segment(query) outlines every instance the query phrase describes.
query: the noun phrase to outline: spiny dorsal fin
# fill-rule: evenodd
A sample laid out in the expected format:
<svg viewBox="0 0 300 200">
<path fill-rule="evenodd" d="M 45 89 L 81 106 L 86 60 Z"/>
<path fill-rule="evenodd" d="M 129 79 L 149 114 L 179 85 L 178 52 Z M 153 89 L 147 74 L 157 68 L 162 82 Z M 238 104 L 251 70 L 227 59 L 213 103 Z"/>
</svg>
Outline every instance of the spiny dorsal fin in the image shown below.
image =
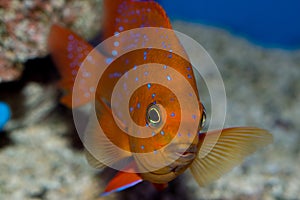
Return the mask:
<svg viewBox="0 0 300 200">
<path fill-rule="evenodd" d="M 153 1 L 122 0 L 121 0 L 104 0 L 104 23 L 102 28 L 103 32 L 104 39 L 114 35 L 115 32 L 120 32 L 136 28 L 143 27 L 156 27 L 171 28 L 171 24 L 164 10 L 157 2 Z"/>
</svg>

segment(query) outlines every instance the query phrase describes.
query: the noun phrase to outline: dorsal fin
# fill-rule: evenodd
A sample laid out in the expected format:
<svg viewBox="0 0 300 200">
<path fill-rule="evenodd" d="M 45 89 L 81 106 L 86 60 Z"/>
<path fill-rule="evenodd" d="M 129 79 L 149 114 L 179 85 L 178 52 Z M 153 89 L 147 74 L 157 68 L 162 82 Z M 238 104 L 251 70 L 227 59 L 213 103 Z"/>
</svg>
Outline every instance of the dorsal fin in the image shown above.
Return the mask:
<svg viewBox="0 0 300 200">
<path fill-rule="evenodd" d="M 102 30 L 103 29 L 103 33 L 104 39 L 114 35 L 115 32 L 120 32 L 136 28 L 143 27 L 160 27 L 167 28 L 171 29 L 171 25 L 169 20 L 164 10 L 157 2 L 151 1 L 124 0 L 104 0 L 104 17 Z"/>
</svg>

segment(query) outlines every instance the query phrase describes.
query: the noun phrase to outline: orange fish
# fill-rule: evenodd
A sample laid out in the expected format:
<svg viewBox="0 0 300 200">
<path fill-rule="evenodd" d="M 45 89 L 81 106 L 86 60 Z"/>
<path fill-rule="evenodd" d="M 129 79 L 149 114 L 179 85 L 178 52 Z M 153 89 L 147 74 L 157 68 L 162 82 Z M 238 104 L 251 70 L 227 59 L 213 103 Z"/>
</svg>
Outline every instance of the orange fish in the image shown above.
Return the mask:
<svg viewBox="0 0 300 200">
<path fill-rule="evenodd" d="M 190 93 L 198 93 L 196 81 L 191 63 L 174 52 L 184 51 L 174 33 L 168 34 L 168 40 L 172 42 L 171 49 L 166 50 L 151 48 L 139 48 L 121 55 L 116 59 L 112 59 L 123 49 L 132 43 L 132 41 L 115 41 L 112 46 L 108 45 L 104 47 L 103 51 L 92 51 L 93 47 L 74 33 L 57 25 L 53 25 L 49 37 L 49 48 L 54 61 L 58 68 L 62 77 L 60 86 L 66 91 L 60 102 L 72 108 L 78 107 L 94 100 L 96 115 L 90 118 L 88 126 L 82 139 L 86 149 L 87 160 L 93 167 L 101 169 L 107 166 L 119 169 L 118 173 L 107 185 L 104 194 L 122 190 L 132 186 L 144 180 L 151 182 L 158 188 L 165 188 L 169 182 L 189 168 L 200 186 L 207 185 L 242 162 L 245 157 L 258 149 L 272 142 L 272 135 L 265 130 L 252 127 L 238 127 L 200 133 L 205 124 L 206 115 L 198 94 L 197 96 Z M 103 40 L 112 36 L 118 37 L 120 33 L 142 27 L 150 27 L 172 29 L 168 17 L 159 4 L 153 1 L 123 0 L 104 0 L 104 9 Z M 96 66 L 94 61 L 104 62 L 103 60 L 110 66 L 104 70 L 100 78 L 85 68 L 96 70 L 103 66 Z M 78 90 L 73 90 L 78 75 L 83 77 Z M 133 90 L 127 99 L 128 87 L 132 87 L 141 84 Z M 219 138 L 216 143 L 203 142 L 215 137 Z M 121 85 L 123 92 L 113 92 Z M 127 113 L 131 121 L 126 121 L 124 117 Z M 161 35 L 157 34 L 157 41 L 161 42 Z M 194 104 L 188 104 L 189 100 L 193 100 Z M 151 67 L 146 64 L 154 63 Z M 84 69 L 80 69 L 82 62 Z M 113 102 L 117 102 L 114 106 Z"/>
</svg>

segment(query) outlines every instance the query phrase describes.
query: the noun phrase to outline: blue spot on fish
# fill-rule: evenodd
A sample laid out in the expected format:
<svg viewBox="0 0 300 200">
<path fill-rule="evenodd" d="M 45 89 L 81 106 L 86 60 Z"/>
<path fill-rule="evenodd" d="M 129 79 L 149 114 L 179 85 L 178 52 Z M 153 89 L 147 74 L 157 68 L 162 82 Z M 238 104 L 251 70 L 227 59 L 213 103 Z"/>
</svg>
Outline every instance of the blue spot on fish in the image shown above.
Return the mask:
<svg viewBox="0 0 300 200">
<path fill-rule="evenodd" d="M 118 47 L 119 46 L 119 42 L 117 41 L 115 41 L 114 44 L 115 47 Z"/>
<path fill-rule="evenodd" d="M 137 103 L 137 107 L 139 110 L 140 106 L 140 103 Z"/>
<path fill-rule="evenodd" d="M 113 58 L 107 58 L 106 61 L 107 64 L 110 64 L 113 60 Z"/>
<path fill-rule="evenodd" d="M 122 73 L 117 72 L 109 74 L 109 78 L 117 78 L 122 76 Z"/>
<path fill-rule="evenodd" d="M 144 145 L 141 145 L 141 149 L 144 149 Z"/>
<path fill-rule="evenodd" d="M 193 113 L 192 117 L 195 121 L 196 118 L 196 115 L 194 114 Z"/>
<path fill-rule="evenodd" d="M 113 56 L 117 56 L 118 54 L 119 53 L 115 50 L 113 50 L 112 53 Z"/>
<path fill-rule="evenodd" d="M 190 79 L 192 78 L 192 77 L 189 73 L 187 77 Z"/>
<path fill-rule="evenodd" d="M 175 113 L 173 112 L 169 115 L 172 117 L 176 116 L 175 115 Z"/>
<path fill-rule="evenodd" d="M 168 74 L 167 79 L 169 82 L 171 79 L 171 78 Z"/>
<path fill-rule="evenodd" d="M 130 107 L 130 112 L 131 112 L 135 109 L 133 107 Z"/>
<path fill-rule="evenodd" d="M 164 131 L 161 131 L 160 134 L 163 135 L 165 134 Z"/>
<path fill-rule="evenodd" d="M 115 32 L 114 35 L 116 37 L 117 37 L 121 34 L 119 32 Z"/>
<path fill-rule="evenodd" d="M 73 40 L 74 38 L 74 36 L 73 35 L 69 35 L 68 38 L 69 40 Z"/>
<path fill-rule="evenodd" d="M 148 89 L 152 88 L 151 87 L 151 84 L 149 82 L 147 85 Z"/>
</svg>

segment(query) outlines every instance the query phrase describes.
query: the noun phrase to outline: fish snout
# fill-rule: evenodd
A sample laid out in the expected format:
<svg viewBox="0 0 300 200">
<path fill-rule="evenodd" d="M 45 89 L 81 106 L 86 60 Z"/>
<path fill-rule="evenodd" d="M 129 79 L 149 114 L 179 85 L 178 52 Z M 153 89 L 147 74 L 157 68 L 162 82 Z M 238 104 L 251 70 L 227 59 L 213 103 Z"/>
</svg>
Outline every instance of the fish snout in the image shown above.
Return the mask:
<svg viewBox="0 0 300 200">
<path fill-rule="evenodd" d="M 182 165 L 187 165 L 191 163 L 195 158 L 197 154 L 198 150 L 198 149 L 197 145 L 193 144 L 172 144 L 166 148 L 166 150 L 170 156 L 170 158 L 175 160 L 177 161 L 173 163 L 179 163 Z"/>
</svg>

